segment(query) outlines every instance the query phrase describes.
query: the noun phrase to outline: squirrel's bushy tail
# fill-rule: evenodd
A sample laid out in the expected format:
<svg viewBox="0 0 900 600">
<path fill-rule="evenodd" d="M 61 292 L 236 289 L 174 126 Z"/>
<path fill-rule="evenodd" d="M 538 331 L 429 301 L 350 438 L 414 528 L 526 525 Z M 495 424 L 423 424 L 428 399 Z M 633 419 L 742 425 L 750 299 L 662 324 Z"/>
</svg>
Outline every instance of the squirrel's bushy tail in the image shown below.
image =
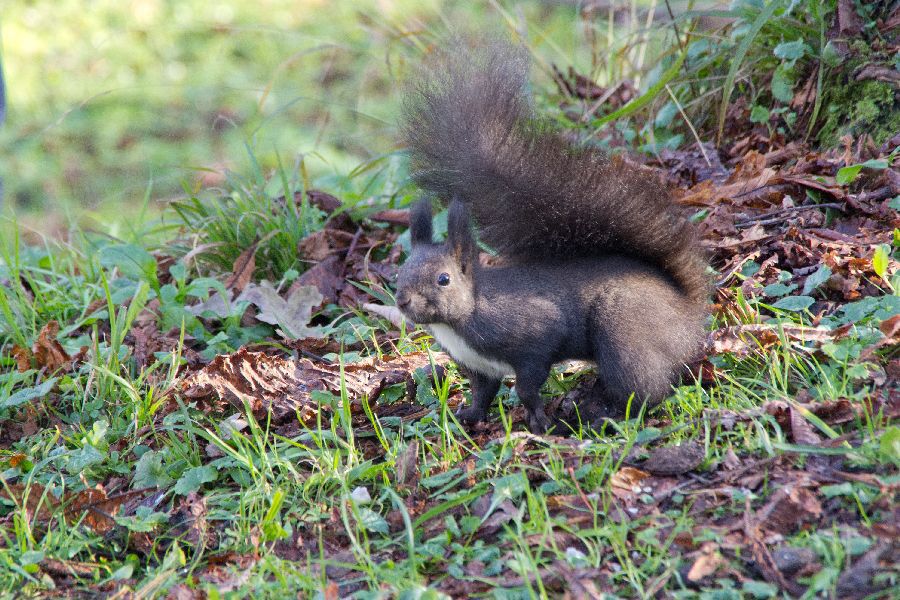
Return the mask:
<svg viewBox="0 0 900 600">
<path fill-rule="evenodd" d="M 619 254 L 637 257 L 665 269 L 688 297 L 701 303 L 706 297 L 708 286 L 690 224 L 675 213 L 665 188 L 653 178 L 595 148 L 577 146 L 566 140 L 557 128 L 536 117 L 526 90 L 529 62 L 525 50 L 500 43 L 481 45 L 457 41 L 436 52 L 407 93 L 404 109 L 405 140 L 410 149 L 415 180 L 424 189 L 435 194 L 445 203 L 455 196 L 469 205 L 482 239 L 507 257 L 528 259 L 565 258 Z"/>
</svg>

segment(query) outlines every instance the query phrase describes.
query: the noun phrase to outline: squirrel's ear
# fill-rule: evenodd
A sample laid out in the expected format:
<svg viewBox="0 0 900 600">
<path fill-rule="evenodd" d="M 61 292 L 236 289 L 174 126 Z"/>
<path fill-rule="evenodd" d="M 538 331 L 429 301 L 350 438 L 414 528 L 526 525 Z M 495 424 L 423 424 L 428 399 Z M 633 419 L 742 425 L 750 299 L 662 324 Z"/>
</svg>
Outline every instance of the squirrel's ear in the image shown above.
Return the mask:
<svg viewBox="0 0 900 600">
<path fill-rule="evenodd" d="M 413 246 L 421 244 L 430 244 L 433 242 L 432 227 L 432 219 L 431 204 L 428 199 L 421 199 L 414 204 L 410 210 L 410 224 L 411 242 Z"/>
<path fill-rule="evenodd" d="M 477 258 L 477 245 L 473 234 L 468 210 L 465 204 L 458 199 L 454 199 L 451 203 L 448 210 L 448 243 L 457 261 L 465 274 Z"/>
</svg>

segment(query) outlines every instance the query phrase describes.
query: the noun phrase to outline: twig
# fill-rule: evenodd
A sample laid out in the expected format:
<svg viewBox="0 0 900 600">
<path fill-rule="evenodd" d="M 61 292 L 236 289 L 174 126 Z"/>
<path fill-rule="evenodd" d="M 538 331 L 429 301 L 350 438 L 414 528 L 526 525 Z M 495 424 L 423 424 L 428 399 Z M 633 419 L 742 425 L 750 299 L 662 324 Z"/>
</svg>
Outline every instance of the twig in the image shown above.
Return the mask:
<svg viewBox="0 0 900 600">
<path fill-rule="evenodd" d="M 670 88 L 666 83 L 665 88 L 678 109 L 682 117 L 692 133 L 703 157 L 708 167 L 712 168 L 712 165 L 697 132 L 692 123 L 687 116 L 681 105 Z"/>
<path fill-rule="evenodd" d="M 744 228 L 749 227 L 755 224 L 766 225 L 773 224 L 782 221 L 782 217 L 789 213 L 812 209 L 818 209 L 831 208 L 843 211 L 844 207 L 843 203 L 823 203 L 821 204 L 798 206 L 790 207 L 767 213 L 746 219 L 735 223 L 735 228 Z"/>
<path fill-rule="evenodd" d="M 593 104 L 589 110 L 585 112 L 581 119 L 582 123 L 587 123 L 591 116 L 623 85 L 623 81 L 620 81 L 612 86 Z"/>
</svg>

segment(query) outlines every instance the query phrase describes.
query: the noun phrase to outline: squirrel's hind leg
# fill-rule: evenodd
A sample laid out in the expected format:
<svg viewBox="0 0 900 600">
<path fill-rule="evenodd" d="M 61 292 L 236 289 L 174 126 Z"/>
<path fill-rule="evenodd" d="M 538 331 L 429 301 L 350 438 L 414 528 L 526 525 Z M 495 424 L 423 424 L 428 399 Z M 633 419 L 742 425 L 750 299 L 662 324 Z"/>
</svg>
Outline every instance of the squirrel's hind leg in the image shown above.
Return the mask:
<svg viewBox="0 0 900 600">
<path fill-rule="evenodd" d="M 487 413 L 501 386 L 502 380 L 493 378 L 465 369 L 460 370 L 468 377 L 472 394 L 472 401 L 469 407 L 458 409 L 455 414 L 460 423 L 474 423 L 486 420 Z"/>
<path fill-rule="evenodd" d="M 600 334 L 595 343 L 595 358 L 597 365 L 597 379 L 589 396 L 579 404 L 579 411 L 583 419 L 596 427 L 605 419 L 621 420 L 627 415 L 634 419 L 639 415 L 645 403 L 652 406 L 665 396 L 671 376 L 671 369 L 663 358 L 647 348 L 643 348 L 633 340 L 608 338 Z"/>
<path fill-rule="evenodd" d="M 526 369 L 517 369 L 515 387 L 518 395 L 527 411 L 527 424 L 530 431 L 535 434 L 545 433 L 550 427 L 551 421 L 545 412 L 543 399 L 540 394 L 540 390 L 549 375 L 550 367 L 546 366 L 536 367 L 532 366 Z"/>
</svg>

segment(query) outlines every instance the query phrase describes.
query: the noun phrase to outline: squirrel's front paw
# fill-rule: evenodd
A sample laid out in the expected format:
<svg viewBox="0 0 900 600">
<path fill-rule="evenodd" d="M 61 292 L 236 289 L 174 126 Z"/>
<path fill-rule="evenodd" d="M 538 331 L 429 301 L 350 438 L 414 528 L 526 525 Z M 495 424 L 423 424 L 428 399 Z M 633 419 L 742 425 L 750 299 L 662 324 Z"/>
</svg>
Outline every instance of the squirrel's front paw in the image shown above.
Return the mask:
<svg viewBox="0 0 900 600">
<path fill-rule="evenodd" d="M 527 414 L 528 427 L 531 432 L 535 434 L 543 434 L 547 432 L 551 425 L 551 420 L 542 409 L 537 411 L 529 411 L 528 416 Z"/>
<path fill-rule="evenodd" d="M 486 411 L 471 406 L 466 408 L 462 408 L 456 411 L 455 416 L 460 423 L 467 424 L 473 424 L 486 420 Z"/>
</svg>

